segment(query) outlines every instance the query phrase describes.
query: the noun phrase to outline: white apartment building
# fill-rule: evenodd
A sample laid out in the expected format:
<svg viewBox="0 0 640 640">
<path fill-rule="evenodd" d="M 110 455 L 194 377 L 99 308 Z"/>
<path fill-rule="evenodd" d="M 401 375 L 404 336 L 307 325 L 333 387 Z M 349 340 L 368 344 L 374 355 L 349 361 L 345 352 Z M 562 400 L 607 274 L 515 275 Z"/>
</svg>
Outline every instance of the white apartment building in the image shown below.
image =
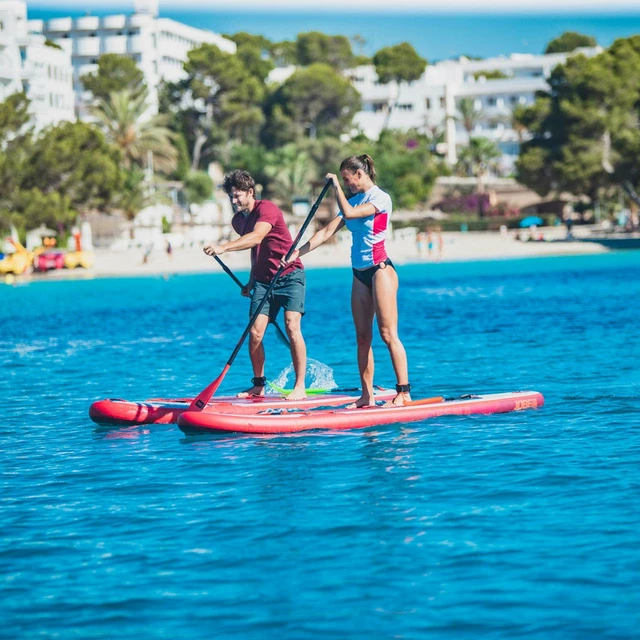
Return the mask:
<svg viewBox="0 0 640 640">
<path fill-rule="evenodd" d="M 131 56 L 144 74 L 149 91 L 149 102 L 152 110 L 157 111 L 157 86 L 161 80 L 176 81 L 184 77 L 183 65 L 189 51 L 204 43 L 212 44 L 229 53 L 236 53 L 236 43 L 212 32 L 192 27 L 170 19 L 158 17 L 158 0 L 135 0 L 133 15 L 86 16 L 77 18 L 68 17 L 45 20 L 29 20 L 29 27 L 32 31 L 44 34 L 71 55 L 74 75 L 74 87 L 76 95 L 76 107 L 79 118 L 86 115 L 86 95 L 79 79 L 84 75 L 96 71 L 99 55 L 110 53 Z"/>
<path fill-rule="evenodd" d="M 471 98 L 480 117 L 471 136 L 490 138 L 502 150 L 501 172 L 510 173 L 519 154 L 520 141 L 518 134 L 510 124 L 509 118 L 514 106 L 519 104 L 528 105 L 534 103 L 536 91 L 548 89 L 547 79 L 555 66 L 565 62 L 568 56 L 580 53 L 591 56 L 603 51 L 600 47 L 577 49 L 573 54 L 552 54 L 546 55 L 516 54 L 480 60 L 472 60 L 462 57 L 456 60 L 446 60 L 428 66 L 420 79 L 410 83 L 401 83 L 399 87 L 393 83 L 379 84 L 373 65 L 358 67 L 350 72 L 352 80 L 362 97 L 363 108 L 354 119 L 355 126 L 372 139 L 376 139 L 387 122 L 388 128 L 405 130 L 415 128 L 424 132 L 444 131 L 446 141 L 442 148 L 450 164 L 457 162 L 456 145 L 467 145 L 469 136 L 458 119 L 458 101 L 462 98 Z M 499 72 L 503 77 L 489 80 L 490 72 Z M 394 105 L 389 116 L 389 105 Z"/>
<path fill-rule="evenodd" d="M 10 95 L 24 90 L 30 100 L 30 110 L 33 124 L 37 129 L 66 120 L 75 120 L 71 59 L 65 51 L 45 44 L 45 36 L 28 34 L 27 21 L 27 10 L 25 0 L 0 0 L 0 100 L 4 100 Z"/>
</svg>

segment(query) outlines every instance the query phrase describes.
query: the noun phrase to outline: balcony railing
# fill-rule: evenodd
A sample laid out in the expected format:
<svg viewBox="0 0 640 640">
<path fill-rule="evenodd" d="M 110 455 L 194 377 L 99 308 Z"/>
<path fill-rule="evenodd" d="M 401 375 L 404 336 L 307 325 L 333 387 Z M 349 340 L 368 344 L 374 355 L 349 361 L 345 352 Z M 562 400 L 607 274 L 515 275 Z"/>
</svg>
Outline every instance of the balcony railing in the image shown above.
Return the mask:
<svg viewBox="0 0 640 640">
<path fill-rule="evenodd" d="M 99 28 L 100 19 L 96 16 L 86 16 L 75 19 L 75 30 L 87 30 L 91 31 L 96 30 Z"/>
<path fill-rule="evenodd" d="M 74 55 L 83 56 L 100 56 L 100 39 L 96 37 L 83 37 L 75 40 Z"/>
<path fill-rule="evenodd" d="M 127 53 L 127 36 L 109 36 L 104 38 L 103 43 L 102 53 L 117 54 L 123 54 Z"/>
<path fill-rule="evenodd" d="M 126 15 L 113 15 L 103 17 L 101 27 L 104 29 L 124 29 L 126 25 Z"/>
<path fill-rule="evenodd" d="M 57 18 L 49 20 L 46 24 L 46 30 L 49 32 L 53 32 L 60 31 L 62 32 L 71 30 L 73 25 L 73 21 L 70 17 L 68 18 Z"/>
</svg>

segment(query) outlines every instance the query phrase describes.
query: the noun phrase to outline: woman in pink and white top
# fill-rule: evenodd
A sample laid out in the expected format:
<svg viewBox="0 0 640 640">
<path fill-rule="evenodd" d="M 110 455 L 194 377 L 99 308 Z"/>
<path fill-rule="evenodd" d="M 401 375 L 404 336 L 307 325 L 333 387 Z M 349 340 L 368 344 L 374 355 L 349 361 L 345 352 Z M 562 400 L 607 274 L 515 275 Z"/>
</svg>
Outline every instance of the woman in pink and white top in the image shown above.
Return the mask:
<svg viewBox="0 0 640 640">
<path fill-rule="evenodd" d="M 354 278 L 352 286 L 351 303 L 357 339 L 357 357 L 362 386 L 362 397 L 354 404 L 359 407 L 375 404 L 373 392 L 374 363 L 372 349 L 373 320 L 376 315 L 381 337 L 389 350 L 397 380 L 394 404 L 400 406 L 411 400 L 406 352 L 398 336 L 398 320 L 397 301 L 398 279 L 397 272 L 386 251 L 386 235 L 393 204 L 390 197 L 375 184 L 376 173 L 372 157 L 365 155 L 347 157 L 340 165 L 340 174 L 347 189 L 354 195 L 347 199 L 335 174 L 328 173 L 326 178 L 332 181 L 340 209 L 338 215 L 325 227 L 314 234 L 309 241 L 291 256 L 290 261 L 308 253 L 324 243 L 345 225 L 352 234 L 351 258 Z"/>
</svg>

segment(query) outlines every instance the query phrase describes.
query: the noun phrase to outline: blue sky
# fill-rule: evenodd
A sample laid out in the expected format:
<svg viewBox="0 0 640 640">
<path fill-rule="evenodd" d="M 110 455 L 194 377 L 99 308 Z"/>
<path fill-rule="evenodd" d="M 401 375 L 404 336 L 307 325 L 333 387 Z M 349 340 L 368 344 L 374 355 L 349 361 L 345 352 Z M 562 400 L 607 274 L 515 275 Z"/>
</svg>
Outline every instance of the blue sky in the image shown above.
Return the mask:
<svg viewBox="0 0 640 640">
<path fill-rule="evenodd" d="M 486 57 L 516 53 L 541 54 L 549 41 L 568 30 L 594 36 L 600 45 L 609 46 L 615 39 L 640 33 L 640 0 L 612 0 L 608 3 L 591 0 L 553 0 L 554 11 L 541 11 L 550 5 L 549 0 L 528 1 L 484 0 L 480 2 L 465 0 L 385 0 L 340 0 L 340 9 L 334 0 L 272 0 L 266 1 L 244 0 L 160 0 L 160 15 L 194 26 L 225 34 L 231 34 L 243 31 L 263 35 L 273 41 L 294 40 L 298 33 L 315 30 L 330 34 L 365 37 L 365 45 L 361 52 L 371 56 L 382 47 L 406 41 L 411 43 L 420 54 L 431 62 L 463 55 Z M 58 0 L 28 0 L 29 17 L 47 19 L 69 15 L 82 15 L 88 11 L 98 15 L 133 12 L 134 0 Z"/>
<path fill-rule="evenodd" d="M 448 13 L 455 12 L 490 13 L 498 11 L 502 13 L 572 13 L 583 14 L 640 13 L 640 2 L 636 0 L 612 0 L 608 2 L 600 0 L 445 0 L 378 0 L 331 0 L 161 0 L 160 5 L 161 9 L 194 9 L 216 11 L 248 9 L 304 11 L 331 10 L 347 10 L 351 13 L 361 10 L 365 12 L 392 12 L 415 11 L 423 13 Z M 28 0 L 29 6 L 51 9 L 74 8 L 86 10 L 108 8 L 112 10 L 131 9 L 134 0 L 64 0 L 60 2 L 48 0 Z"/>
</svg>

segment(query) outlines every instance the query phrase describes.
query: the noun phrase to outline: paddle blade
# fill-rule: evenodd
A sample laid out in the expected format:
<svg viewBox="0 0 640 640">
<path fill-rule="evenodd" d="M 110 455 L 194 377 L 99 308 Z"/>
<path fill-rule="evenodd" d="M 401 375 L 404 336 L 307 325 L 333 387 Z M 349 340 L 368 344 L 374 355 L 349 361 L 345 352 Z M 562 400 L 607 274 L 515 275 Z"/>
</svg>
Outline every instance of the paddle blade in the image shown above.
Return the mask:
<svg viewBox="0 0 640 640">
<path fill-rule="evenodd" d="M 227 364 L 220 375 L 201 392 L 190 404 L 188 410 L 191 411 L 202 411 L 215 393 L 219 387 L 230 368 L 230 364 Z"/>
</svg>

